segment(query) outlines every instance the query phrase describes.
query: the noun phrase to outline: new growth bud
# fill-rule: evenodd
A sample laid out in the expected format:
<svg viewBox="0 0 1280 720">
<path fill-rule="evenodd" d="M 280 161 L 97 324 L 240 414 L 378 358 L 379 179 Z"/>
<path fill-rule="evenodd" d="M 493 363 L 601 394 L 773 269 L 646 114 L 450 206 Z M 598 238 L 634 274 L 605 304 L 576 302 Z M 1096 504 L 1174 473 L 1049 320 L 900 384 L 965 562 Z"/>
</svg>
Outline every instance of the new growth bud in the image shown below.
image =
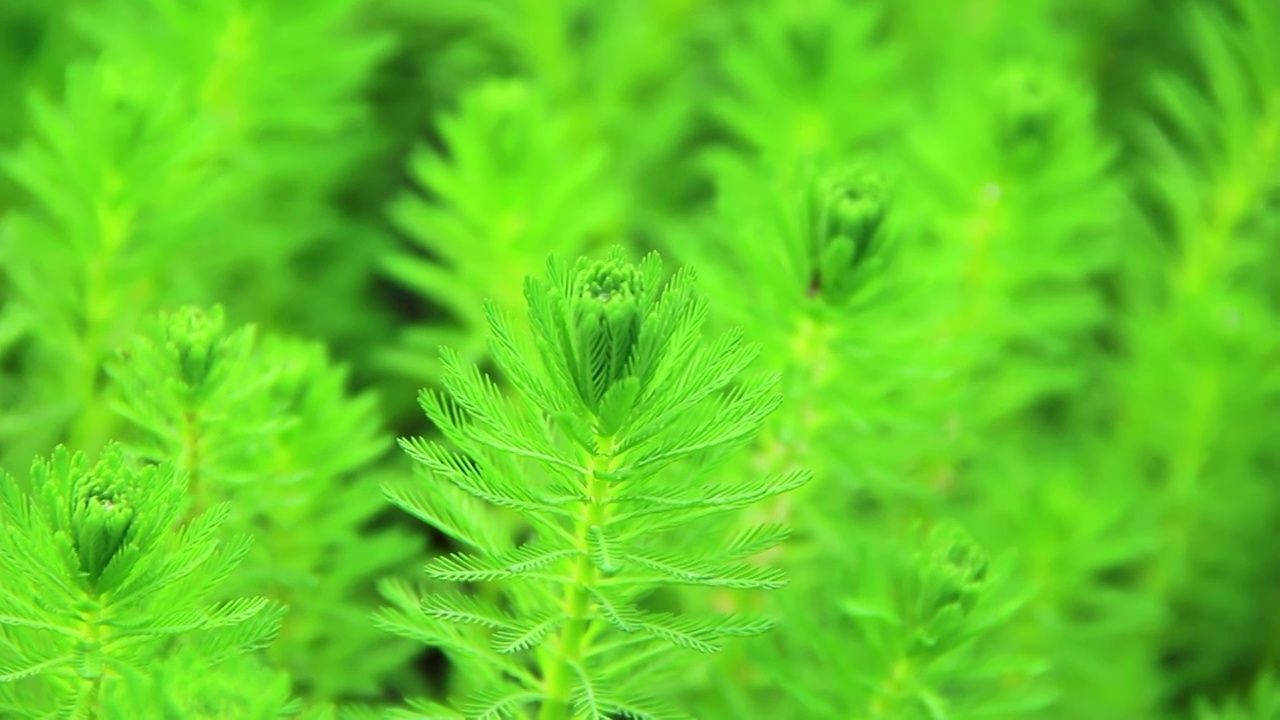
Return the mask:
<svg viewBox="0 0 1280 720">
<path fill-rule="evenodd" d="M 113 478 L 105 478 L 88 475 L 80 480 L 72 497 L 71 524 L 74 546 L 80 561 L 81 570 L 87 574 L 92 582 L 96 582 L 117 552 L 127 543 L 134 518 L 133 488 Z"/>
<path fill-rule="evenodd" d="M 916 619 L 916 643 L 935 652 L 943 652 L 964 638 L 973 622 L 972 616 L 980 600 L 988 590 L 989 561 L 985 552 L 962 530 L 956 526 L 945 525 L 934 528 L 928 535 L 925 548 L 915 557 L 916 591 L 914 615 Z"/>
<path fill-rule="evenodd" d="M 885 243 L 884 224 L 890 200 L 886 184 L 878 174 L 862 168 L 847 168 L 831 173 L 818 181 L 811 196 L 813 216 L 816 220 L 812 240 L 814 268 L 810 289 L 811 296 L 820 296 L 835 304 L 843 303 L 865 284 L 875 262 L 881 258 Z"/>
<path fill-rule="evenodd" d="M 192 410 L 221 402 L 245 392 L 252 379 L 245 376 L 247 359 L 254 346 L 253 326 L 227 333 L 222 307 L 215 306 L 211 308 L 185 307 L 152 318 L 108 370 L 118 384 L 139 395 L 159 395 L 158 401 L 171 409 Z M 151 380 L 158 375 L 171 379 L 158 385 Z"/>
<path fill-rule="evenodd" d="M 1058 118 L 1062 110 L 1062 90 L 1052 77 L 1031 68 L 1015 67 L 1003 74 L 998 81 L 999 122 L 1000 140 L 1017 162 L 1035 163 L 1052 142 Z"/>
<path fill-rule="evenodd" d="M 218 358 L 219 342 L 223 333 L 223 316 L 219 307 L 209 311 L 197 308 L 188 307 L 180 310 L 172 316 L 166 333 L 168 341 L 176 353 L 182 378 L 188 385 L 197 386 L 204 382 Z"/>
<path fill-rule="evenodd" d="M 610 387 L 627 376 L 632 354 L 639 337 L 642 318 L 643 278 L 637 267 L 624 261 L 618 252 L 606 260 L 594 262 L 579 272 L 575 279 L 569 309 L 578 370 L 576 378 L 580 395 L 589 408 L 597 409 L 601 399 Z"/>
<path fill-rule="evenodd" d="M 958 532 L 950 533 L 941 533 L 936 537 L 929 564 L 936 592 L 933 599 L 937 610 L 955 606 L 963 615 L 970 612 L 985 583 L 988 567 L 988 559 L 985 552 L 972 541 Z"/>
</svg>

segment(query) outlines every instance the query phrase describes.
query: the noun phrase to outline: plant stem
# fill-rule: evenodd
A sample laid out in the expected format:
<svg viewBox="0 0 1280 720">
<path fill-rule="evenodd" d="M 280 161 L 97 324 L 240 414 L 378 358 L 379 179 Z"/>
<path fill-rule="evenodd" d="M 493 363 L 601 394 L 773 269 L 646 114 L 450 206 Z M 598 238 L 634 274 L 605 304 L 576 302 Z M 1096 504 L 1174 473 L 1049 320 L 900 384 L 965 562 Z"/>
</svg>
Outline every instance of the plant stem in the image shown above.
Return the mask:
<svg viewBox="0 0 1280 720">
<path fill-rule="evenodd" d="M 117 339 L 112 333 L 120 319 L 119 292 L 121 281 L 114 276 L 119 257 L 135 231 L 132 211 L 110 198 L 110 188 L 98 188 L 101 197 L 95 208 L 98 231 L 96 246 L 89 254 L 80 279 L 82 293 L 83 329 L 79 336 L 75 356 L 77 365 L 70 369 L 80 411 L 67 430 L 72 446 L 94 452 L 110 437 L 114 417 L 102 401 L 101 372 L 104 357 Z"/>
<path fill-rule="evenodd" d="M 607 470 L 611 461 L 613 438 L 597 438 L 598 453 L 590 460 L 585 478 L 585 488 L 588 502 L 584 503 L 576 531 L 579 555 L 573 562 L 572 581 L 565 587 L 564 608 L 568 619 L 554 647 L 554 653 L 544 671 L 546 699 L 542 705 L 538 716 L 539 720 L 567 720 L 570 716 L 572 693 L 571 676 L 585 649 L 584 640 L 592 621 L 593 602 L 587 589 L 596 582 L 596 569 L 591 557 L 589 542 L 591 530 L 604 524 L 609 481 L 598 476 L 597 469 L 602 467 Z"/>
<path fill-rule="evenodd" d="M 102 607 L 94 596 L 91 610 L 86 611 L 83 615 L 83 627 L 84 641 L 82 649 L 84 653 L 77 671 L 80 678 L 87 682 L 88 686 L 81 695 L 77 703 L 80 716 L 93 720 L 101 717 L 101 694 L 105 668 L 105 662 L 102 653 L 103 636 Z"/>
<path fill-rule="evenodd" d="M 191 516 L 195 516 L 202 512 L 208 505 L 204 486 L 202 482 L 201 471 L 203 462 L 202 445 L 202 436 L 198 411 L 193 408 L 184 411 L 182 418 L 182 446 L 178 449 L 179 467 L 187 475 L 189 486 L 189 495 L 192 499 Z"/>
</svg>

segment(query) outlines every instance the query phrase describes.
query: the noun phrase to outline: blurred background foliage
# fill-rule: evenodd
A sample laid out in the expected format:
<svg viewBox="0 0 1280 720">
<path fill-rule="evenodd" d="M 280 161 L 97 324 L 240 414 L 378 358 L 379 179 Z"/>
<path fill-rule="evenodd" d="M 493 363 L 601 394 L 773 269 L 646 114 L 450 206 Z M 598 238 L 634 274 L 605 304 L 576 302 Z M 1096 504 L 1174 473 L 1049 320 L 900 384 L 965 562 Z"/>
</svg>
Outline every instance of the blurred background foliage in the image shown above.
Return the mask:
<svg viewBox="0 0 1280 720">
<path fill-rule="evenodd" d="M 552 253 L 572 257 L 620 243 L 696 266 L 716 323 L 742 325 L 787 387 L 787 400 L 737 472 L 812 468 L 819 478 L 797 496 L 763 510 L 797 529 L 782 561 L 795 581 L 774 603 L 780 627 L 683 676 L 676 691 L 696 717 L 967 718 L 1276 718 L 1280 578 L 1280 66 L 1280 3 L 1258 0 L 3 0 L 0 24 L 0 465 L 16 475 L 60 441 L 91 453 L 116 438 L 152 453 L 181 455 L 183 438 L 214 438 L 222 453 L 200 466 L 212 495 L 242 507 L 232 523 L 265 543 L 235 579 L 236 587 L 297 604 L 269 662 L 290 674 L 302 699 L 384 701 L 449 687 L 449 665 L 360 626 L 378 576 L 405 568 L 427 541 L 378 501 L 378 483 L 410 475 L 386 439 L 424 430 L 412 397 L 438 378 L 441 342 L 483 361 L 482 300 L 519 310 L 521 281 Z M 166 323 L 197 323 L 240 395 L 201 395 L 166 355 Z M 163 397 L 130 381 L 139 362 L 177 374 Z M 257 422 L 253 443 L 218 425 Z"/>
</svg>

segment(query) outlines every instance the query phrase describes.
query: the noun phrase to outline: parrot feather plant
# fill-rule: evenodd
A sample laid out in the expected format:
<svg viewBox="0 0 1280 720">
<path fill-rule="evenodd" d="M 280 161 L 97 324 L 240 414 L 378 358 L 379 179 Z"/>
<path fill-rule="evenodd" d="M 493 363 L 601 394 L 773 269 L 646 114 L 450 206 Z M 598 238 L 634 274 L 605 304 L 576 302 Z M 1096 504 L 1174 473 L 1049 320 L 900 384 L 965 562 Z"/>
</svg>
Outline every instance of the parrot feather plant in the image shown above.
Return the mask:
<svg viewBox="0 0 1280 720">
<path fill-rule="evenodd" d="M 197 507 L 230 502 L 227 526 L 258 540 L 226 585 L 233 590 L 251 589 L 290 607 L 269 654 L 310 697 L 373 696 L 414 651 L 412 644 L 374 629 L 367 620 L 376 603 L 376 580 L 403 570 L 418 556 L 419 542 L 399 528 L 368 528 L 384 510 L 371 465 L 391 444 L 381 435 L 373 397 L 347 395 L 345 369 L 335 366 L 317 345 L 257 332 L 252 326 L 228 330 L 221 309 L 187 307 L 151 318 L 107 370 L 118 397 L 117 410 L 129 423 L 126 446 L 133 456 L 149 462 L 174 461 L 190 479 L 189 496 Z M 346 667 L 343 657 L 364 657 L 358 668 Z"/>
<path fill-rule="evenodd" d="M 135 2 L 0 0 L 0 469 L 0 720 L 706 719 L 710 720 L 1260 720 L 1280 717 L 1280 554 L 1271 538 L 1280 516 L 1280 5 L 1276 0 L 142 0 Z"/>
<path fill-rule="evenodd" d="M 158 683 L 170 674 L 161 670 L 177 659 L 190 663 L 182 678 L 201 665 L 215 668 L 220 661 L 264 646 L 277 631 L 282 608 L 264 598 L 240 597 L 214 603 L 208 599 L 240 562 L 250 546 L 248 536 L 223 538 L 219 531 L 231 508 L 225 504 L 214 506 L 184 522 L 188 513 L 187 476 L 171 465 L 133 467 L 120 445 L 109 445 L 96 464 L 59 446 L 48 460 L 36 460 L 26 486 L 7 474 L 0 475 L 0 572 L 6 580 L 0 587 L 0 715 L 16 718 L 125 718 L 130 698 L 153 676 Z M 143 705 L 142 714 L 154 713 L 155 706 Z"/>
<path fill-rule="evenodd" d="M 501 590 L 490 599 L 441 589 L 420 595 L 404 583 L 386 589 L 395 605 L 382 616 L 382 625 L 441 648 L 466 672 L 458 692 L 465 717 L 537 717 L 543 720 L 623 714 L 637 719 L 680 716 L 665 701 L 678 648 L 713 653 L 727 637 L 756 635 L 770 627 L 767 619 L 752 616 L 685 614 L 660 592 L 675 585 L 772 589 L 785 583 L 780 571 L 748 560 L 785 539 L 785 530 L 773 524 L 739 529 L 725 515 L 796 488 L 808 479 L 800 469 L 770 477 L 717 475 L 717 460 L 752 437 L 779 400 L 774 376 L 734 381 L 758 353 L 736 330 L 709 341 L 701 335 L 707 306 L 694 291 L 692 273 L 683 269 L 665 286 L 656 254 L 634 266 L 617 249 L 603 261 L 549 262 L 546 278 L 526 281 L 530 338 L 516 331 L 506 313 L 489 304 L 490 352 L 515 394 L 505 399 L 491 380 L 452 351 L 443 351 L 443 391 L 424 391 L 420 402 L 443 438 L 402 440 L 405 450 L 428 470 L 421 490 L 391 492 L 392 501 L 455 538 L 466 550 L 438 558 L 426 568 L 431 579 L 459 583 L 498 583 Z M 485 522 L 484 505 L 515 510 L 528 526 L 525 540 L 516 546 Z"/>
</svg>

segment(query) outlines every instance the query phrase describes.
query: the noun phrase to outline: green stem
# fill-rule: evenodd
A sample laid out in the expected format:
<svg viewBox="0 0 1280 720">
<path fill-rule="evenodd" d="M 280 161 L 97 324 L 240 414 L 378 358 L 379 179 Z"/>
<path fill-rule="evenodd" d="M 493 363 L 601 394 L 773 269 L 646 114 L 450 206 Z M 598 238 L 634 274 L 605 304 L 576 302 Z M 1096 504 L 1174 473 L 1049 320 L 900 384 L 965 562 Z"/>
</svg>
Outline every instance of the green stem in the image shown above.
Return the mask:
<svg viewBox="0 0 1280 720">
<path fill-rule="evenodd" d="M 101 188 L 103 199 L 95 209 L 98 233 L 96 250 L 86 259 L 82 278 L 83 304 L 82 308 L 84 328 L 80 336 L 76 357 L 78 364 L 71 372 L 80 408 L 67 433 L 73 446 L 92 452 L 98 449 L 110 435 L 114 417 L 102 401 L 101 366 L 112 339 L 110 333 L 119 311 L 113 272 L 122 249 L 129 239 L 133 228 L 133 215 L 118 203 L 111 202 L 110 188 Z"/>
<path fill-rule="evenodd" d="M 792 352 L 791 359 L 785 370 L 787 396 L 794 399 L 791 412 L 778 414 L 762 431 L 755 457 L 756 468 L 763 474 L 774 475 L 810 466 L 814 462 L 810 452 L 828 420 L 820 411 L 818 401 L 835 373 L 833 350 L 837 335 L 837 329 L 829 323 L 806 316 L 800 320 L 790 345 Z M 751 522 L 784 522 L 790 519 L 796 498 L 803 493 L 812 492 L 816 482 L 807 487 L 770 500 L 751 517 Z"/>
<path fill-rule="evenodd" d="M 105 660 L 102 653 L 103 637 L 102 608 L 94 597 L 92 608 L 84 613 L 82 630 L 84 639 L 81 649 L 83 653 L 77 673 L 88 685 L 78 699 L 78 716 L 94 720 L 102 716 L 101 699 Z"/>
<path fill-rule="evenodd" d="M 891 718 L 899 716 L 899 705 L 903 688 L 909 684 L 912 673 L 912 668 L 909 658 L 905 655 L 893 661 L 889 667 L 885 676 L 875 689 L 868 703 L 868 718 Z"/>
<path fill-rule="evenodd" d="M 551 91 L 551 96 L 561 101 L 573 92 L 573 57 L 565 31 L 567 23 L 564 3 L 559 0 L 524 0 L 521 4 L 522 19 L 525 25 L 526 50 L 530 62 L 535 68 L 535 72 Z"/>
<path fill-rule="evenodd" d="M 608 481 L 598 476 L 597 467 L 607 469 L 612 459 L 613 438 L 597 438 L 597 444 L 600 449 L 597 455 L 591 458 L 585 478 L 585 486 L 588 502 L 583 505 L 582 514 L 576 526 L 576 538 L 580 554 L 574 561 L 571 572 L 573 581 L 566 585 L 564 597 L 564 609 L 568 620 L 555 643 L 553 653 L 544 667 L 544 688 L 546 697 L 538 716 L 539 720 L 567 720 L 570 716 L 574 668 L 580 661 L 589 643 L 586 638 L 592 623 L 594 603 L 588 590 L 597 580 L 596 568 L 591 558 L 589 540 L 592 529 L 604 525 L 608 490 Z"/>
<path fill-rule="evenodd" d="M 203 461 L 201 436 L 197 410 L 189 409 L 183 412 L 182 425 L 182 445 L 179 452 L 179 467 L 187 475 L 189 491 L 189 495 L 192 499 L 191 516 L 195 516 L 202 512 L 208 504 L 206 500 L 200 472 Z"/>
</svg>

